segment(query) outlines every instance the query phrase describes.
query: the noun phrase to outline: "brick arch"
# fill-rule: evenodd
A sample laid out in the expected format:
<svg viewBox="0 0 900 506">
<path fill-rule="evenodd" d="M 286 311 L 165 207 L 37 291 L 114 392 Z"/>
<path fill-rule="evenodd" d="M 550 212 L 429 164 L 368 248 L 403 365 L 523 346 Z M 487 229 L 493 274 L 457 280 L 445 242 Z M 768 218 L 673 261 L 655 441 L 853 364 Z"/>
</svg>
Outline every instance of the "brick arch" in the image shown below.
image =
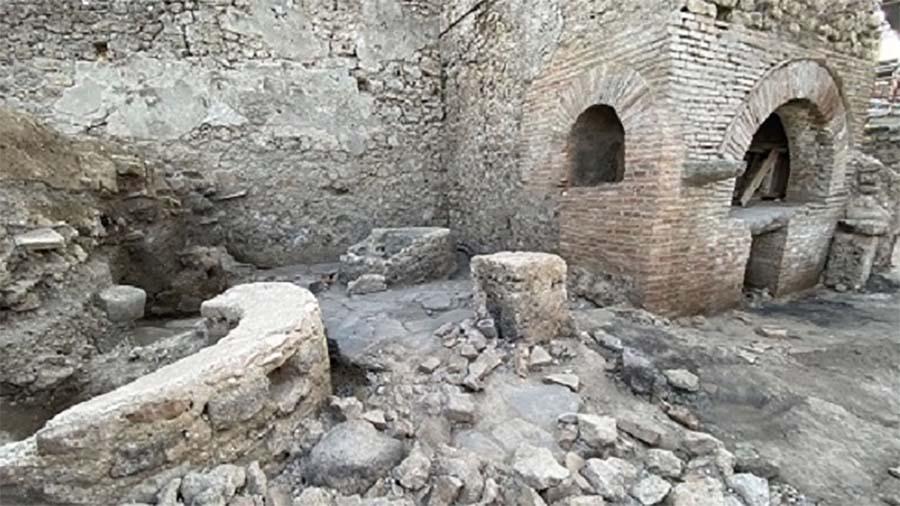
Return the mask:
<svg viewBox="0 0 900 506">
<path fill-rule="evenodd" d="M 601 64 L 572 76 L 558 77 L 552 81 L 534 83 L 526 97 L 519 149 L 523 157 L 523 178 L 527 186 L 534 188 L 557 187 L 567 174 L 568 164 L 566 151 L 570 130 L 580 115 L 591 106 L 604 105 L 614 109 L 624 129 L 625 139 L 624 183 L 633 182 L 636 176 L 640 178 L 655 177 L 664 164 L 662 159 L 676 151 L 672 146 L 681 147 L 684 140 L 677 140 L 669 111 L 657 98 L 653 90 L 638 72 L 630 69 L 615 68 Z"/>
<path fill-rule="evenodd" d="M 827 68 L 817 61 L 804 59 L 787 61 L 773 68 L 762 77 L 751 90 L 727 129 L 720 147 L 720 153 L 727 159 L 734 161 L 742 160 L 759 126 L 773 113 L 787 111 L 789 116 L 797 117 L 797 113 L 802 110 L 809 114 L 808 125 L 786 125 L 787 129 L 807 127 L 815 132 L 816 142 L 824 157 L 820 166 L 814 176 L 817 196 L 822 198 L 836 194 L 842 190 L 851 137 L 847 109 L 839 86 L 832 74 Z"/>
</svg>

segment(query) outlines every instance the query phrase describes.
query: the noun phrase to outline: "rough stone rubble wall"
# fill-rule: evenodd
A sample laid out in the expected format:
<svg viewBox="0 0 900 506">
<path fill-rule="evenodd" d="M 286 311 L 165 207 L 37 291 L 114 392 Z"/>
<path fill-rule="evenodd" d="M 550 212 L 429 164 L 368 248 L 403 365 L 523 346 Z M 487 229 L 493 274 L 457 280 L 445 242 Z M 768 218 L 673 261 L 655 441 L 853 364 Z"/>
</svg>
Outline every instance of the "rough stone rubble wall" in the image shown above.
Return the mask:
<svg viewBox="0 0 900 506">
<path fill-rule="evenodd" d="M 863 0 L 836 2 L 616 2 L 614 6 L 573 0 L 548 2 L 507 1 L 479 4 L 459 1 L 445 9 L 447 31 L 440 40 L 447 73 L 447 152 L 450 221 L 475 251 L 526 247 L 561 252 L 567 259 L 634 279 L 634 297 L 653 309 L 685 311 L 711 310 L 737 301 L 750 248 L 750 231 L 728 217 L 734 177 L 718 177 L 719 182 L 682 185 L 681 180 L 698 167 L 725 173 L 743 162 L 724 147 L 729 127 L 761 82 L 790 61 L 827 62 L 827 72 L 840 87 L 840 105 L 848 112 L 847 134 L 836 133 L 841 148 L 831 150 L 823 205 L 796 218 L 788 233 L 775 290 L 785 292 L 816 282 L 845 191 L 841 187 L 844 146 L 860 143 L 870 83 L 870 57 L 878 41 L 874 2 Z M 566 134 L 578 112 L 566 109 L 567 100 L 590 105 L 590 100 L 614 99 L 625 128 L 626 178 L 619 186 L 563 190 Z M 799 80 L 819 77 L 800 64 Z M 793 91 L 786 73 L 775 86 Z M 582 79 L 592 65 L 600 74 Z M 763 118 L 781 103 L 766 111 L 751 111 Z M 834 111 L 833 98 L 819 101 Z"/>
<path fill-rule="evenodd" d="M 894 262 L 900 231 L 900 60 L 880 64 L 877 70 L 876 82 L 865 131 L 865 138 L 862 148 L 863 152 L 881 161 L 885 168 L 881 180 L 885 208 L 893 217 L 889 227 L 889 234 L 880 242 L 875 264 L 875 270 L 890 269 Z"/>
<path fill-rule="evenodd" d="M 249 1 L 214 0 L 170 1 L 148 0 L 60 1 L 8 0 L 0 5 L 0 106 L 30 112 L 67 134 L 85 134 L 127 142 L 163 164 L 171 172 L 200 173 L 213 179 L 226 193 L 247 190 L 247 197 L 229 201 L 219 222 L 229 232 L 228 249 L 244 260 L 268 264 L 332 257 L 377 225 L 422 225 L 445 221 L 440 206 L 439 136 L 441 120 L 440 63 L 437 51 L 438 2 L 431 0 L 386 0 L 354 2 L 271 0 Z"/>
</svg>

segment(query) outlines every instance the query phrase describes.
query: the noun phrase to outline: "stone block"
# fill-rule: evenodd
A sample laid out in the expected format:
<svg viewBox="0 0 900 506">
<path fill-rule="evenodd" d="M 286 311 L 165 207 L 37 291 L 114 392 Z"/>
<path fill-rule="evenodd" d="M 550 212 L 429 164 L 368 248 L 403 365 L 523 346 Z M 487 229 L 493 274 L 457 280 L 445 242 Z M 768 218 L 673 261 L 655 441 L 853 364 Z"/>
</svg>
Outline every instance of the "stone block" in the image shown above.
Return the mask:
<svg viewBox="0 0 900 506">
<path fill-rule="evenodd" d="M 846 289 L 858 289 L 865 285 L 871 274 L 872 268 L 879 242 L 879 236 L 862 235 L 838 231 L 834 237 L 831 247 L 825 274 L 825 284 L 830 287 L 842 286 Z"/>
<path fill-rule="evenodd" d="M 480 317 L 492 317 L 497 324 L 500 337 L 504 339 L 523 339 L 530 342 L 544 342 L 572 333 L 574 328 L 567 304 L 566 281 L 567 264 L 559 256 L 545 253 L 527 252 L 502 252 L 497 254 L 477 256 L 472 259 L 471 268 L 475 284 L 476 307 Z"/>
<path fill-rule="evenodd" d="M 101 307 L 106 313 L 109 319 L 114 322 L 128 322 L 142 318 L 144 315 L 144 310 L 147 296 L 144 290 L 130 285 L 116 285 L 103 290 L 99 293 L 98 298 Z"/>
<path fill-rule="evenodd" d="M 379 274 L 363 274 L 363 275 L 348 283 L 347 289 L 349 294 L 356 295 L 360 295 L 381 292 L 387 289 L 386 281 L 384 276 Z"/>
<path fill-rule="evenodd" d="M 449 229 L 430 227 L 408 227 L 406 228 L 377 228 L 364 240 L 350 247 L 341 258 L 340 278 L 346 282 L 351 282 L 366 274 L 379 275 L 384 277 L 388 285 L 413 284 L 431 280 L 446 278 L 456 269 L 456 241 Z"/>
<path fill-rule="evenodd" d="M 62 235 L 50 228 L 43 228 L 16 235 L 14 239 L 15 246 L 30 251 L 36 251 L 55 250 L 62 249 L 65 245 L 65 239 Z"/>
</svg>

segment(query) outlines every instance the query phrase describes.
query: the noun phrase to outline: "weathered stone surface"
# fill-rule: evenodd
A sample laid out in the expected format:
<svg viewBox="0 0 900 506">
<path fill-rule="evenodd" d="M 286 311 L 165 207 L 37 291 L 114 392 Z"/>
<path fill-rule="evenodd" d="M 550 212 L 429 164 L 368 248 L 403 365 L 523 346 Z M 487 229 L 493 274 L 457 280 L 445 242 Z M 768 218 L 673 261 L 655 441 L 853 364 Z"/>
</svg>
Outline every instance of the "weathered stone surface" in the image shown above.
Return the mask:
<svg viewBox="0 0 900 506">
<path fill-rule="evenodd" d="M 620 430 L 651 446 L 655 446 L 659 444 L 663 434 L 663 429 L 651 420 L 631 415 L 627 415 L 617 420 L 617 425 Z"/>
<path fill-rule="evenodd" d="M 529 486 L 539 491 L 558 485 L 570 475 L 570 471 L 558 463 L 549 449 L 535 447 L 524 443 L 513 455 L 512 468 Z"/>
<path fill-rule="evenodd" d="M 503 252 L 490 255 L 477 256 L 472 259 L 471 267 L 476 289 L 476 306 L 480 316 L 493 318 L 497 324 L 500 337 L 504 339 L 523 339 L 530 342 L 548 342 L 557 337 L 572 334 L 573 326 L 568 309 L 565 282 L 566 264 L 559 256 L 542 253 L 520 252 Z"/>
<path fill-rule="evenodd" d="M 444 411 L 447 418 L 452 421 L 464 423 L 471 423 L 475 421 L 476 411 L 475 403 L 471 394 L 453 393 L 448 396 L 447 404 Z"/>
<path fill-rule="evenodd" d="M 596 329 L 591 334 L 594 340 L 603 347 L 614 352 L 622 352 L 624 348 L 620 339 L 600 329 Z"/>
<path fill-rule="evenodd" d="M 435 459 L 433 463 L 433 471 L 435 475 L 451 476 L 459 479 L 463 486 L 458 496 L 460 502 L 468 504 L 478 501 L 486 487 L 486 480 L 482 473 L 482 464 L 478 457 L 470 452 L 445 446 L 441 448 L 440 454 Z"/>
<path fill-rule="evenodd" d="M 618 433 L 616 419 L 612 417 L 586 414 L 579 414 L 577 418 L 579 437 L 590 446 L 598 449 L 615 443 L 618 437 Z"/>
<path fill-rule="evenodd" d="M 502 356 L 495 348 L 489 347 L 476 358 L 468 367 L 468 373 L 463 382 L 464 386 L 472 390 L 478 390 L 482 389 L 481 381 L 496 368 L 502 363 Z"/>
<path fill-rule="evenodd" d="M 441 364 L 441 360 L 436 357 L 429 357 L 419 364 L 418 370 L 424 373 L 429 374 L 435 371 Z"/>
<path fill-rule="evenodd" d="M 683 463 L 681 459 L 677 457 L 674 453 L 668 450 L 654 448 L 647 451 L 645 459 L 645 464 L 648 470 L 664 477 L 673 478 L 680 478 L 683 467 Z"/>
<path fill-rule="evenodd" d="M 445 278 L 456 269 L 456 245 L 454 237 L 449 229 L 420 227 L 388 229 L 375 228 L 365 240 L 350 247 L 345 254 L 341 256 L 341 277 L 347 281 L 353 281 L 365 274 L 382 275 L 388 285 L 414 284 L 429 280 Z"/>
<path fill-rule="evenodd" d="M 316 299 L 304 289 L 283 282 L 241 285 L 203 304 L 202 313 L 209 320 L 222 322 L 233 329 L 218 343 L 108 393 L 76 405 L 56 416 L 31 438 L 2 448 L 0 452 L 0 486 L 14 484 L 22 489 L 40 492 L 58 502 L 111 503 L 128 498 L 130 492 L 166 473 L 182 463 L 207 466 L 244 458 L 268 462 L 292 444 L 288 435 L 298 422 L 319 407 L 330 390 L 329 366 L 323 326 Z M 222 402 L 224 392 L 239 392 L 246 384 L 266 384 L 266 389 L 252 391 L 263 398 L 250 410 L 206 411 L 211 402 Z M 270 436 L 262 439 L 247 433 L 246 426 L 270 426 Z M 295 384 L 302 383 L 304 396 L 285 404 L 283 392 L 296 392 Z M 216 430 L 209 427 L 215 412 L 228 414 Z M 227 422 L 231 412 L 244 422 L 236 426 Z M 155 408 L 177 400 L 178 410 Z M 73 472 L 83 479 L 72 481 Z"/>
<path fill-rule="evenodd" d="M 549 354 L 543 346 L 533 346 L 529 355 L 529 367 L 533 369 L 537 369 L 550 364 L 553 362 L 553 357 Z"/>
<path fill-rule="evenodd" d="M 603 497 L 598 495 L 582 495 L 578 496 L 573 496 L 567 497 L 556 503 L 553 505 L 566 506 L 605 506 L 605 501 Z"/>
<path fill-rule="evenodd" d="M 831 287 L 836 287 L 840 285 L 856 290 L 864 286 L 871 274 L 879 242 L 878 237 L 871 235 L 864 235 L 838 231 L 835 235 L 832 243 L 825 274 L 825 284 Z"/>
<path fill-rule="evenodd" d="M 361 493 L 368 489 L 377 479 L 383 476 L 404 457 L 404 449 L 401 442 L 376 431 L 369 423 L 362 421 L 347 421 L 332 428 L 311 451 L 308 471 L 310 480 L 315 484 L 331 487 L 348 494 Z"/>
<path fill-rule="evenodd" d="M 558 384 L 564 386 L 574 392 L 578 392 L 580 385 L 580 380 L 577 375 L 571 374 L 553 374 L 543 377 L 543 382 L 551 384 Z"/>
<path fill-rule="evenodd" d="M 631 490 L 631 495 L 637 499 L 642 505 L 649 506 L 659 504 L 667 496 L 672 486 L 665 480 L 655 475 L 649 475 L 636 483 Z"/>
<path fill-rule="evenodd" d="M 430 475 L 431 467 L 431 460 L 423 450 L 421 445 L 416 444 L 407 456 L 391 473 L 403 487 L 409 490 L 418 490 L 425 486 Z"/>
<path fill-rule="evenodd" d="M 712 477 L 704 477 L 691 476 L 686 481 L 675 486 L 670 493 L 669 500 L 672 506 L 726 506 L 723 483 Z"/>
<path fill-rule="evenodd" d="M 652 363 L 647 357 L 640 352 L 630 348 L 626 348 L 623 352 L 623 375 L 626 382 L 636 393 L 651 393 L 656 382 L 657 372 Z"/>
<path fill-rule="evenodd" d="M 626 477 L 621 468 L 611 459 L 588 459 L 581 471 L 582 476 L 590 483 L 596 493 L 602 496 L 606 499 L 615 501 L 624 499 L 626 493 L 625 484 Z"/>
<path fill-rule="evenodd" d="M 713 454 L 717 450 L 724 447 L 723 443 L 711 435 L 699 432 L 686 432 L 682 440 L 682 444 L 687 451 L 692 455 L 697 456 L 701 456 Z"/>
<path fill-rule="evenodd" d="M 206 473 L 192 472 L 185 475 L 181 482 L 180 493 L 187 504 L 203 504 L 212 505 L 220 502 L 227 503 L 235 494 L 237 490 L 246 484 L 246 474 L 243 468 L 232 465 L 221 465 Z"/>
<path fill-rule="evenodd" d="M 21 248 L 27 251 L 36 251 L 57 250 L 63 248 L 66 242 L 63 236 L 51 228 L 43 228 L 16 235 L 13 239 L 14 243 L 17 248 Z"/>
<path fill-rule="evenodd" d="M 688 370 L 684 369 L 671 369 L 663 371 L 663 372 L 670 385 L 677 389 L 683 390 L 689 392 L 697 392 L 700 388 L 699 378 Z"/>
<path fill-rule="evenodd" d="M 123 285 L 116 285 L 105 289 L 99 293 L 98 298 L 100 304 L 102 308 L 106 313 L 109 319 L 115 322 L 128 322 L 142 318 L 144 315 L 144 310 L 146 302 L 146 294 L 144 290 L 133 286 Z"/>
<path fill-rule="evenodd" d="M 748 506 L 767 506 L 770 504 L 769 485 L 768 480 L 751 474 L 743 473 L 728 476 L 727 481 L 728 487 L 732 489 L 744 502 Z"/>
<path fill-rule="evenodd" d="M 386 280 L 384 276 L 380 274 L 364 274 L 349 282 L 347 286 L 348 293 L 355 295 L 360 295 L 385 291 L 387 288 Z"/>
</svg>

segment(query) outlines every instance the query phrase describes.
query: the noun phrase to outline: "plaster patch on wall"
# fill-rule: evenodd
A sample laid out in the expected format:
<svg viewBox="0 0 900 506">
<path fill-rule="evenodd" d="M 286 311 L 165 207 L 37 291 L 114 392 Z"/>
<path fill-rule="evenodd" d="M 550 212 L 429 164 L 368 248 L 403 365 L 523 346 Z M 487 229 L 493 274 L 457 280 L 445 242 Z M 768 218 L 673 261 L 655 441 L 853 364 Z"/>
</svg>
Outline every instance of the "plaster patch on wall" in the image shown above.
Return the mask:
<svg viewBox="0 0 900 506">
<path fill-rule="evenodd" d="M 361 68 L 375 70 L 385 61 L 406 59 L 425 46 L 433 43 L 438 34 L 439 22 L 436 18 L 423 18 L 404 11 L 397 0 L 371 0 L 362 3 L 362 19 L 366 20 L 357 36 L 357 51 Z"/>
</svg>

